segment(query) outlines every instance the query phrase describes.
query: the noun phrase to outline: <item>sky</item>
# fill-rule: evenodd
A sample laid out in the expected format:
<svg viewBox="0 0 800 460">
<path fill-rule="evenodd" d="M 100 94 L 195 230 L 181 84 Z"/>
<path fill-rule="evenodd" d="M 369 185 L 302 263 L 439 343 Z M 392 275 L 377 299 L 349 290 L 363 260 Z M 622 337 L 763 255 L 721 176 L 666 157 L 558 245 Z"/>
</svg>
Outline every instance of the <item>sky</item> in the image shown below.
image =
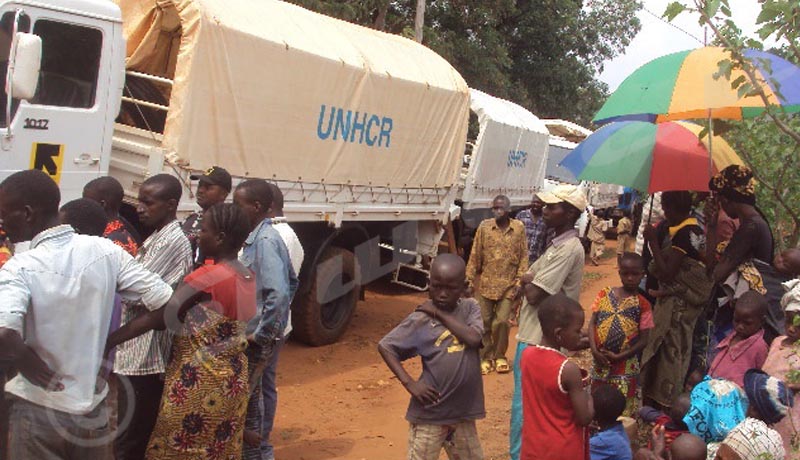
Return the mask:
<svg viewBox="0 0 800 460">
<path fill-rule="evenodd" d="M 608 84 L 611 92 L 631 73 L 644 64 L 658 57 L 675 52 L 702 46 L 704 37 L 704 30 L 698 23 L 698 15 L 685 11 L 670 24 L 680 27 L 684 32 L 673 27 L 660 18 L 667 6 L 672 0 L 643 0 L 644 8 L 637 14 L 643 27 L 627 48 L 624 54 L 606 62 L 599 79 Z M 757 28 L 755 21 L 760 11 L 760 6 L 756 0 L 730 0 L 734 22 L 747 34 L 754 36 Z M 710 30 L 708 36 L 710 42 L 713 36 Z M 697 38 L 691 37 L 687 32 Z"/>
</svg>

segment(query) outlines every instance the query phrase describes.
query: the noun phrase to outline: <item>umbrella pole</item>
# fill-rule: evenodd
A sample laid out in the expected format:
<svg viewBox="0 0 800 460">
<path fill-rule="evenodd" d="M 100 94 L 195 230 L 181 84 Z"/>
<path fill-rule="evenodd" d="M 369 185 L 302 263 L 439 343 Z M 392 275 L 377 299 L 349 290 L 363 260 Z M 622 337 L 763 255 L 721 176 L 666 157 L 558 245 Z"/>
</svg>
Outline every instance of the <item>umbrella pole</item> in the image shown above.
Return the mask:
<svg viewBox="0 0 800 460">
<path fill-rule="evenodd" d="M 709 182 L 714 175 L 713 168 L 713 136 L 714 134 L 713 129 L 713 125 L 711 111 L 709 108 L 708 113 L 708 143 L 709 165 Z"/>
</svg>

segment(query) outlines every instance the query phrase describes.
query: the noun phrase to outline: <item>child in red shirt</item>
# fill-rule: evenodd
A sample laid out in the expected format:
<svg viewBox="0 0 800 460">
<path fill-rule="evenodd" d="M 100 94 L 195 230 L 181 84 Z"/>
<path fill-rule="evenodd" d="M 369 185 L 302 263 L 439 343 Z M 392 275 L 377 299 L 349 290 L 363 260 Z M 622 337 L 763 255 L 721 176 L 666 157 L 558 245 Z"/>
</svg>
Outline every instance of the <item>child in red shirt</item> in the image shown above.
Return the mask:
<svg viewBox="0 0 800 460">
<path fill-rule="evenodd" d="M 541 345 L 530 346 L 524 350 L 521 360 L 523 399 L 523 414 L 521 460 L 553 460 L 568 459 L 581 460 L 589 458 L 587 428 L 594 416 L 593 404 L 580 368 L 558 350 L 562 349 L 575 350 L 587 347 L 587 338 L 582 329 L 585 317 L 583 310 L 578 303 L 562 294 L 556 294 L 546 299 L 539 307 L 538 315 L 543 333 Z"/>
</svg>

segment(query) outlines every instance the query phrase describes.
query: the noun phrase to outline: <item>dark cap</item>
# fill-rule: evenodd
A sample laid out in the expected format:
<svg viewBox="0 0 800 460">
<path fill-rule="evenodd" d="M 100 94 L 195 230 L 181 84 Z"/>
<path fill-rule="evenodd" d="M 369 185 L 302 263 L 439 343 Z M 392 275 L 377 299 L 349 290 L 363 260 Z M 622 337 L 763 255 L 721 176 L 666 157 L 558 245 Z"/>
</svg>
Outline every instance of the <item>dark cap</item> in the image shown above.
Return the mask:
<svg viewBox="0 0 800 460">
<path fill-rule="evenodd" d="M 198 180 L 201 184 L 203 183 L 211 185 L 217 185 L 228 191 L 232 190 L 232 179 L 228 171 L 221 167 L 217 166 L 213 166 L 209 168 L 201 175 L 195 174 L 190 176 L 190 180 Z"/>
</svg>

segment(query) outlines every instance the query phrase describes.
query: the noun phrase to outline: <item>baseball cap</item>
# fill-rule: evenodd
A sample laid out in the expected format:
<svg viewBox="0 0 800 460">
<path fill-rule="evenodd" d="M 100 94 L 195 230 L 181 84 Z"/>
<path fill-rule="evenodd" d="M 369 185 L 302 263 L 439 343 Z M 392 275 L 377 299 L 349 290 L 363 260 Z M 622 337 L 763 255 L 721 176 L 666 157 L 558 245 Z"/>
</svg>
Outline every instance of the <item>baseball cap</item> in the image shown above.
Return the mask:
<svg viewBox="0 0 800 460">
<path fill-rule="evenodd" d="M 537 195 L 545 204 L 554 204 L 562 202 L 567 202 L 581 211 L 584 211 L 587 205 L 587 201 L 585 193 L 580 189 L 573 185 L 559 185 L 548 191 L 539 192 Z"/>
<path fill-rule="evenodd" d="M 232 179 L 228 171 L 221 167 L 217 166 L 212 166 L 201 174 L 195 174 L 190 176 L 190 180 L 197 180 L 201 183 L 220 186 L 228 191 L 230 191 L 232 187 Z"/>
</svg>

